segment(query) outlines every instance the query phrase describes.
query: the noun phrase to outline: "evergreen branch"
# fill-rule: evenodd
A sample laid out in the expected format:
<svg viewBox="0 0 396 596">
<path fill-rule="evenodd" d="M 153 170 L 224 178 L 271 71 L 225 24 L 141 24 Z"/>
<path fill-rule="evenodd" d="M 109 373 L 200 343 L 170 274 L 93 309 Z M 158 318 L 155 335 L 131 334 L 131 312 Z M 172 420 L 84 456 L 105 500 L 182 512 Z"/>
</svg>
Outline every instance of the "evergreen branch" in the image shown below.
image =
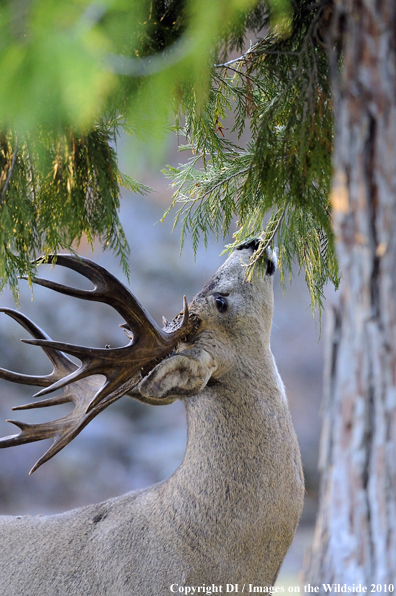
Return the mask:
<svg viewBox="0 0 396 596">
<path fill-rule="evenodd" d="M 4 183 L 1 190 L 0 229 L 0 289 L 8 282 L 17 298 L 17 276 L 26 275 L 30 279 L 34 273 L 30 261 L 40 254 L 56 253 L 62 249 L 72 250 L 72 245 L 79 243 L 84 235 L 92 246 L 96 238 L 102 243 L 103 247 L 112 249 L 119 259 L 124 271 L 128 277 L 128 263 L 129 247 L 118 216 L 120 200 L 120 184 L 135 192 L 146 194 L 150 189 L 122 174 L 118 168 L 116 153 L 112 145 L 116 128 L 107 121 L 99 124 L 81 136 L 70 130 L 53 134 L 46 130 L 16 141 L 13 152 L 10 148 L 15 135 L 10 131 L 0 136 L 0 166 Z"/>
<path fill-rule="evenodd" d="M 223 67 L 231 70 L 231 64 L 238 63 L 240 62 L 245 63 L 248 61 L 248 57 L 253 56 L 267 56 L 265 55 L 272 56 L 294 56 L 298 57 L 300 52 L 295 51 L 291 51 L 281 50 L 277 51 L 273 50 L 262 50 L 249 52 L 244 55 L 225 63 L 216 64 L 212 65 L 216 68 Z"/>
<path fill-rule="evenodd" d="M 224 185 L 228 182 L 237 177 L 249 172 L 250 170 L 250 166 L 246 168 L 238 171 L 221 180 L 216 184 L 215 185 L 210 187 L 203 195 L 199 195 L 195 201 L 199 200 L 201 201 L 214 192 L 215 190 Z"/>
<path fill-rule="evenodd" d="M 287 206 L 284 207 L 284 208 L 280 210 L 281 214 L 272 232 L 269 237 L 265 242 L 263 245 L 263 252 L 271 245 L 275 237 L 275 236 L 279 229 L 281 224 L 282 224 L 284 218 L 285 218 Z"/>
<path fill-rule="evenodd" d="M 227 62 L 219 64 L 214 64 L 215 69 L 216 68 L 221 67 L 227 67 L 232 64 L 243 61 L 248 59 L 253 52 L 255 48 L 258 44 L 256 44 L 250 48 L 246 53 L 239 57 L 231 60 Z M 263 42 L 258 42 L 261 43 Z"/>
<path fill-rule="evenodd" d="M 228 249 L 255 237 L 261 238 L 261 244 L 253 259 L 249 273 L 263 262 L 262 256 L 277 236 L 280 244 L 279 261 L 282 283 L 295 261 L 304 269 L 313 309 L 322 305 L 324 284 L 330 279 L 337 286 L 339 277 L 328 200 L 331 176 L 332 123 L 332 106 L 328 80 L 329 64 L 319 35 L 326 2 L 307 10 L 308 0 L 295 3 L 296 10 L 293 20 L 294 29 L 290 38 L 284 39 L 270 34 L 233 60 L 218 61 L 214 64 L 208 101 L 199 114 L 194 96 L 186 96 L 185 111 L 187 124 L 183 131 L 193 151 L 204 154 L 203 168 L 198 171 L 198 163 L 168 172 L 176 188 L 172 204 L 181 203 L 173 225 L 181 224 L 181 244 L 187 232 L 191 233 L 195 251 L 200 234 L 205 239 L 208 231 L 226 234 L 234 218 L 238 217 L 238 229 L 234 235 L 235 241 Z M 245 154 L 242 149 L 228 156 L 224 154 L 225 140 L 217 138 L 218 126 L 222 136 L 226 130 L 223 122 L 229 109 L 234 115 L 233 130 L 240 135 L 249 122 L 252 139 Z M 268 212 L 273 213 L 263 229 Z"/>
</svg>

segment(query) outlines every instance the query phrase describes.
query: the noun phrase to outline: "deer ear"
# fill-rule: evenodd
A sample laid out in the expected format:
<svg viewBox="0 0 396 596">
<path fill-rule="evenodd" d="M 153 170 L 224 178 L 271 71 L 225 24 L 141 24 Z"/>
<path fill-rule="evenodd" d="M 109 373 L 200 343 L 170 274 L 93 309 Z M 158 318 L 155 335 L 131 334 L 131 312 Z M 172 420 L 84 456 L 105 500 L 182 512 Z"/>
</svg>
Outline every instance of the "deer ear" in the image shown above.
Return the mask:
<svg viewBox="0 0 396 596">
<path fill-rule="evenodd" d="M 146 398 L 163 399 L 171 395 L 178 396 L 189 396 L 198 393 L 204 388 L 216 369 L 213 358 L 209 353 L 202 349 L 193 348 L 164 360 L 153 369 L 145 379 L 140 383 L 139 388 L 140 393 Z"/>
</svg>

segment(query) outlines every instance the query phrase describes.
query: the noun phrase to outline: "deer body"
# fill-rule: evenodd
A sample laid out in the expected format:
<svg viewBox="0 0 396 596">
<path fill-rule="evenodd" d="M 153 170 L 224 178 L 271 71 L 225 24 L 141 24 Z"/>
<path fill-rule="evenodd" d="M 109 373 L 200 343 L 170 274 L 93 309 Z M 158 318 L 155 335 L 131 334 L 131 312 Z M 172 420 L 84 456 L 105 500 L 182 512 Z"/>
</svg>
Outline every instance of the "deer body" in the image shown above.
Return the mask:
<svg viewBox="0 0 396 596">
<path fill-rule="evenodd" d="M 242 265 L 253 253 L 249 246 L 234 253 L 191 304 L 190 308 L 201 320 L 200 332 L 178 346 L 176 352 L 156 366 L 139 384 L 136 393 L 152 402 L 183 398 L 187 412 L 188 440 L 184 461 L 169 479 L 153 487 L 59 515 L 45 517 L 0 518 L 0 592 L 12 596 L 105 596 L 163 596 L 184 586 L 222 585 L 233 583 L 273 586 L 281 564 L 294 535 L 302 509 L 304 489 L 299 450 L 284 391 L 269 345 L 272 310 L 272 276 L 268 275 L 251 283 L 245 281 Z M 220 313 L 217 301 L 226 299 L 227 309 Z"/>
</svg>

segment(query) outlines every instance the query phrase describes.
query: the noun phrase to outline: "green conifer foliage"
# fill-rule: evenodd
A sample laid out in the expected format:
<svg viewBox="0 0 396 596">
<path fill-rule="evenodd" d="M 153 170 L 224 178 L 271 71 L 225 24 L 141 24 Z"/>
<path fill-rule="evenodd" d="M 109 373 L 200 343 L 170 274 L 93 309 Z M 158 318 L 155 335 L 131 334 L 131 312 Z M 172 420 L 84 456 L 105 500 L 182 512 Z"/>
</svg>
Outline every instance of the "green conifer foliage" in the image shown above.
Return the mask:
<svg viewBox="0 0 396 596">
<path fill-rule="evenodd" d="M 293 260 L 302 268 L 310 291 L 313 309 L 322 305 L 323 287 L 330 279 L 337 288 L 339 277 L 331 221 L 329 194 L 332 170 L 331 159 L 333 136 L 332 98 L 329 82 L 329 65 L 323 35 L 329 16 L 330 2 L 312 3 L 303 1 L 295 4 L 289 33 L 270 26 L 266 18 L 264 24 L 268 33 L 240 57 L 216 64 L 213 69 L 208 100 L 202 108 L 198 107 L 193 88 L 185 91 L 183 108 L 184 122 L 177 129 L 178 135 L 184 135 L 188 142 L 180 149 L 192 152 L 192 157 L 175 169 L 168 166 L 167 172 L 175 189 L 172 207 L 179 206 L 174 224 L 181 224 L 182 244 L 186 233 L 191 234 L 195 250 L 201 238 L 206 243 L 209 231 L 223 238 L 236 218 L 237 227 L 232 248 L 252 237 L 261 237 L 260 247 L 253 257 L 251 271 L 264 262 L 262 256 L 268 247 L 278 246 L 281 277 L 291 275 Z M 239 141 L 246 127 L 250 127 L 251 138 L 246 147 L 240 146 Z"/>
<path fill-rule="evenodd" d="M 251 265 L 260 267 L 267 247 L 277 245 L 282 279 L 291 274 L 293 260 L 303 267 L 314 307 L 321 304 L 324 283 L 339 283 L 329 200 L 333 130 L 329 67 L 324 40 L 333 0 L 265 0 L 104 0 L 98 4 L 83 0 L 61 3 L 57 0 L 37 0 L 33 3 L 7 1 L 0 6 L 0 259 L 0 288 L 8 281 L 15 291 L 18 274 L 34 275 L 33 258 L 77 246 L 84 235 L 91 244 L 95 238 L 116 252 L 127 271 L 128 244 L 118 218 L 121 185 L 144 194 L 150 189 L 122 175 L 117 164 L 116 139 L 121 130 L 150 139 L 151 130 L 158 146 L 158 131 L 165 129 L 176 113 L 175 131 L 187 141 L 180 147 L 188 159 L 178 167 L 166 169 L 175 189 L 172 206 L 178 206 L 175 224 L 181 224 L 181 240 L 190 233 L 195 251 L 202 237 L 205 244 L 210 232 L 222 237 L 237 224 L 234 246 L 255 235 L 262 240 Z M 246 52 L 246 38 L 257 38 Z M 249 129 L 249 142 L 243 141 Z"/>
<path fill-rule="evenodd" d="M 189 81 L 197 97 L 204 101 L 209 79 L 212 48 L 222 34 L 254 5 L 254 0 L 115 0 L 73 0 L 65 3 L 58 0 L 36 0 L 32 2 L 6 0 L 0 4 L 0 198 L 0 289 L 8 282 L 16 293 L 18 274 L 33 275 L 35 266 L 29 262 L 37 256 L 76 246 L 84 234 L 91 243 L 95 237 L 119 255 L 122 265 L 127 268 L 128 245 L 118 218 L 118 211 L 121 184 L 144 194 L 147 188 L 123 175 L 118 169 L 114 141 L 121 130 L 150 138 L 150 131 L 158 146 L 158 136 L 169 126 L 170 108 L 177 105 L 181 86 Z"/>
<path fill-rule="evenodd" d="M 114 143 L 114 126 L 103 122 L 85 135 L 69 132 L 54 134 L 49 130 L 42 130 L 34 136 L 8 133 L 0 136 L 0 169 L 2 173 L 0 196 L 0 277 L 2 286 L 8 281 L 16 292 L 18 275 L 28 274 L 29 279 L 34 271 L 33 259 L 39 254 L 46 256 L 63 248 L 71 249 L 73 243 L 78 244 L 83 235 L 92 243 L 96 236 L 104 246 L 113 249 L 119 257 L 123 268 L 127 272 L 128 245 L 118 218 L 118 210 L 121 184 L 136 192 L 145 193 L 150 189 L 121 174 L 118 169 Z"/>
</svg>

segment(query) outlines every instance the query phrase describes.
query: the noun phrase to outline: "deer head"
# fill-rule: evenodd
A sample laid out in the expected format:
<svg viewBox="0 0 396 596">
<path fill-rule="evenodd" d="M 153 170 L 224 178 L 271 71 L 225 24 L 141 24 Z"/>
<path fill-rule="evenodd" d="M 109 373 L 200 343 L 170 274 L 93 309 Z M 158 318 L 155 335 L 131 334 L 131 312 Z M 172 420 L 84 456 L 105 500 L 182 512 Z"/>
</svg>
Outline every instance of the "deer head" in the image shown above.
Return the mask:
<svg viewBox="0 0 396 596">
<path fill-rule="evenodd" d="M 267 251 L 266 275 L 254 275 L 254 283 L 246 280 L 246 268 L 258 243 L 254 241 L 235 250 L 213 277 L 193 299 L 188 307 L 185 296 L 183 311 L 161 329 L 124 285 L 102 267 L 84 258 L 71 255 L 50 256 L 50 262 L 72 269 L 86 277 L 93 283 L 93 290 L 81 290 L 43 279 L 34 279 L 35 283 L 67 295 L 111 305 L 125 320 L 123 326 L 130 343 L 123 347 L 99 349 L 79 346 L 53 341 L 37 326 L 24 315 L 11 309 L 0 310 L 14 319 L 35 338 L 22 341 L 41 347 L 53 365 L 52 374 L 45 376 L 31 376 L 0 369 L 0 377 L 14 382 L 43 387 L 34 397 L 42 397 L 58 389 L 63 389 L 63 394 L 12 408 L 18 410 L 46 407 L 70 402 L 74 403 L 74 409 L 68 415 L 50 422 L 32 424 L 11 420 L 20 430 L 19 434 L 0 439 L 0 449 L 49 438 L 54 440 L 52 445 L 33 467 L 31 473 L 67 445 L 101 411 L 126 394 L 154 404 L 169 403 L 178 397 L 196 394 L 212 379 L 221 378 L 233 365 L 241 344 L 232 340 L 236 337 L 248 337 L 247 341 L 269 342 L 272 314 L 272 277 L 276 267 L 276 252 Z M 82 362 L 78 367 L 65 353 L 76 357 Z M 104 376 L 105 381 L 98 386 L 98 375 Z M 246 326 L 250 328 L 249 335 L 244 332 Z"/>
<path fill-rule="evenodd" d="M 198 331 L 187 342 L 180 344 L 173 355 L 156 366 L 139 385 L 139 392 L 148 399 L 171 400 L 181 396 L 187 397 L 199 393 L 210 380 L 215 381 L 223 378 L 234 368 L 238 370 L 242 355 L 246 357 L 253 352 L 260 353 L 269 347 L 273 308 L 273 275 L 276 269 L 277 257 L 276 251 L 267 251 L 265 274 L 256 273 L 251 283 L 247 279 L 247 267 L 258 242 L 254 241 L 236 249 L 198 294 L 190 301 L 189 308 L 191 315 L 196 317 L 200 322 Z"/>
</svg>

